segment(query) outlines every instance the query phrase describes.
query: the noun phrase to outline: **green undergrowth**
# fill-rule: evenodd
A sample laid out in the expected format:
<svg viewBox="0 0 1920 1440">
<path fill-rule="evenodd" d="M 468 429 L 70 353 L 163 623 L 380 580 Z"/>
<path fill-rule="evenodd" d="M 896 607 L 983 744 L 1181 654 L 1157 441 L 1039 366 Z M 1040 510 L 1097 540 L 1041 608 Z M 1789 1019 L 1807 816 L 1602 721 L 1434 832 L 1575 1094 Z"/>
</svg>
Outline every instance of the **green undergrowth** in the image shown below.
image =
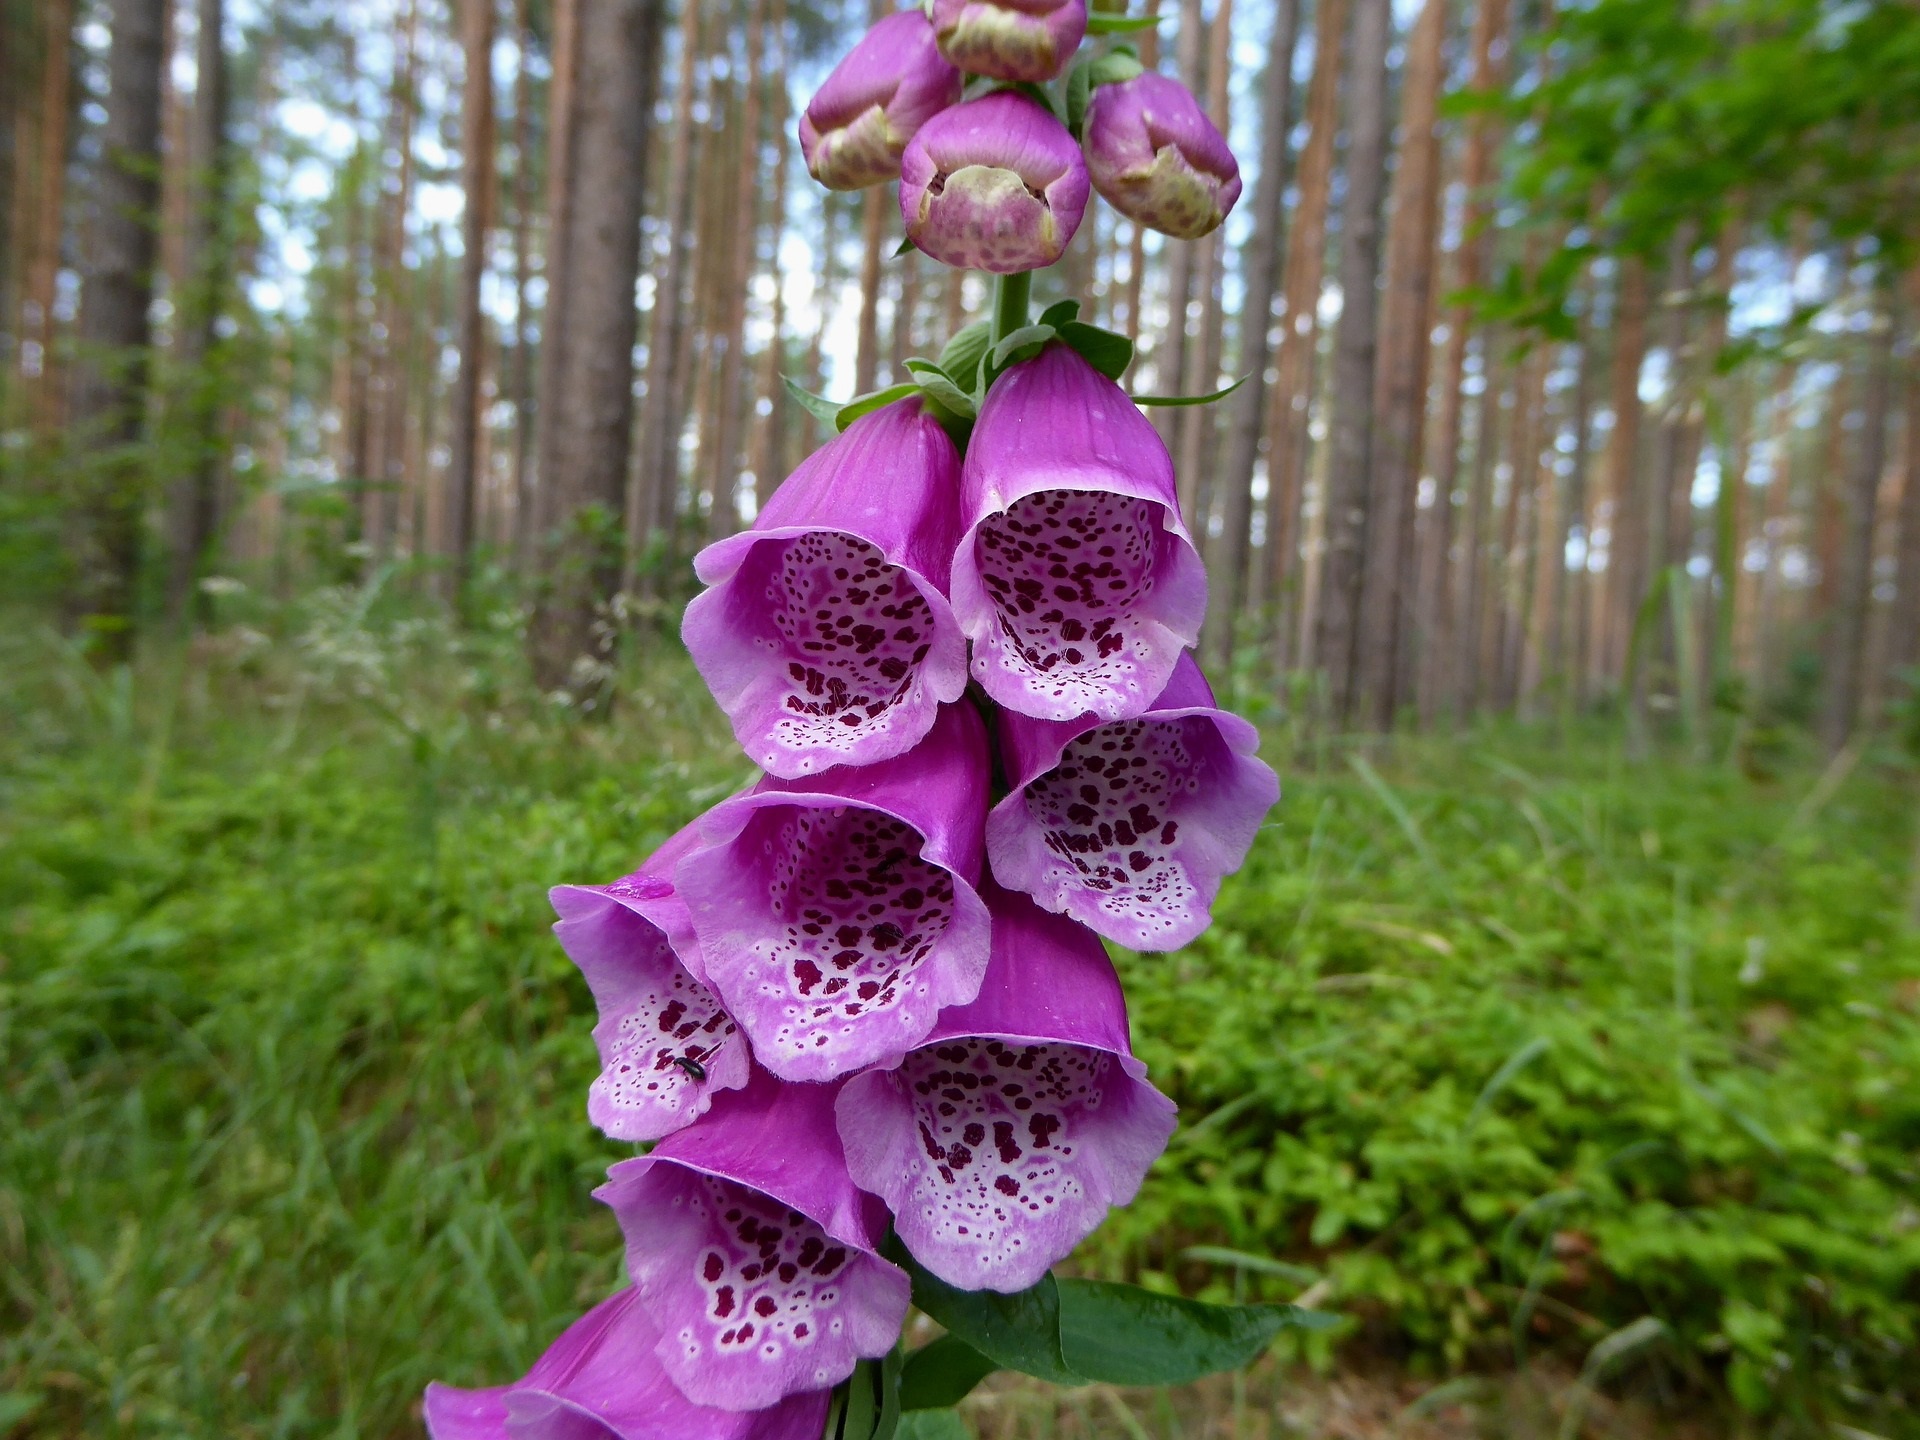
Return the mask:
<svg viewBox="0 0 1920 1440">
<path fill-rule="evenodd" d="M 516 1375 L 563 1323 L 619 1282 L 620 1239 L 589 1191 L 623 1148 L 589 1129 L 581 1100 L 594 1066 L 587 992 L 546 932 L 549 883 L 612 878 L 747 775 L 696 676 L 671 652 L 635 660 L 609 723 L 582 724 L 530 693 L 512 652 L 510 615 L 464 641 L 408 608 L 341 591 L 103 677 L 17 616 L 0 637 L 0 1436 L 396 1436 L 417 1434 L 417 1394 L 430 1377 L 470 1383 Z M 1416 743 L 1358 760 L 1337 748 L 1286 776 L 1288 793 L 1202 942 L 1177 955 L 1123 957 L 1138 1047 L 1182 1109 L 1183 1130 L 1141 1197 L 1079 1257 L 1080 1268 L 1221 1297 L 1311 1298 L 1347 1319 L 1309 1362 L 1388 1364 L 1431 1377 L 1556 1355 L 1606 1388 L 1648 1382 L 1765 1432 L 1913 1434 L 1920 1397 L 1920 946 L 1898 920 L 1916 790 L 1894 758 L 1870 752 L 1839 785 L 1798 769 L 1763 787 L 1720 767 L 1622 763 L 1614 745 L 1514 735 Z M 1200 1245 L 1286 1262 L 1247 1269 Z"/>
</svg>

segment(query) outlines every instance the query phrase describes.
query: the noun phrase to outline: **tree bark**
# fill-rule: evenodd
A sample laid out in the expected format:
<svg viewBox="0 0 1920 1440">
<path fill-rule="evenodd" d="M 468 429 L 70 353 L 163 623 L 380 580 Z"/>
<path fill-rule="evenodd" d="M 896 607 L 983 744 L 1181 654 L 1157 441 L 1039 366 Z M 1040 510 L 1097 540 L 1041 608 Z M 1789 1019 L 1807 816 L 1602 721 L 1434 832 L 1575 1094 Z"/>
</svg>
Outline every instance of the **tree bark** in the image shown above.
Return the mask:
<svg viewBox="0 0 1920 1440">
<path fill-rule="evenodd" d="M 1637 256 L 1621 259 L 1615 313 L 1610 389 L 1613 422 L 1608 451 L 1609 529 L 1605 593 L 1604 641 L 1598 659 L 1602 675 L 1622 678 L 1643 585 L 1647 535 L 1645 506 L 1640 493 L 1638 457 L 1642 408 L 1638 387 L 1646 349 L 1646 324 L 1649 301 L 1645 266 Z"/>
<path fill-rule="evenodd" d="M 772 110 L 770 117 L 776 148 L 774 187 L 770 216 L 768 266 L 774 282 L 769 343 L 762 357 L 758 390 L 767 408 L 758 425 L 751 465 L 754 478 L 756 509 L 763 508 L 785 476 L 787 401 L 783 377 L 786 319 L 784 277 L 779 248 L 786 228 L 790 148 L 788 115 L 787 0 L 772 0 L 771 33 L 775 48 L 771 79 Z"/>
<path fill-rule="evenodd" d="M 74 579 L 69 614 L 97 642 L 97 655 L 111 664 L 131 655 L 144 497 L 141 458 L 132 452 L 143 434 L 152 359 L 150 309 L 157 248 L 156 225 L 166 0 L 115 0 L 111 8 L 110 86 L 96 185 L 98 210 L 82 296 L 72 421 L 75 440 L 87 453 L 71 540 Z"/>
<path fill-rule="evenodd" d="M 1438 124 L 1447 0 L 1427 0 L 1409 38 L 1402 101 L 1402 136 L 1388 239 L 1376 404 L 1377 445 L 1371 467 L 1368 541 L 1364 564 L 1356 684 L 1364 710 L 1363 721 L 1382 731 L 1391 726 L 1399 699 L 1396 686 L 1403 634 L 1403 579 L 1411 567 L 1427 403 L 1433 263 L 1439 212 L 1440 146 Z"/>
<path fill-rule="evenodd" d="M 546 161 L 546 221 L 542 263 L 545 291 L 539 330 L 540 357 L 535 386 L 535 423 L 529 560 L 536 574 L 544 562 L 543 548 L 558 511 L 561 478 L 543 469 L 546 452 L 545 433 L 558 404 L 559 358 L 566 346 L 564 307 L 558 302 L 568 283 L 565 238 L 571 226 L 570 210 L 574 190 L 575 94 L 581 64 L 580 19 L 581 0 L 553 0 Z"/>
<path fill-rule="evenodd" d="M 1224 268 L 1224 230 L 1218 229 L 1194 243 L 1193 283 L 1200 308 L 1196 335 L 1190 339 L 1179 394 L 1208 394 L 1217 389 L 1224 341 L 1224 321 L 1221 291 Z M 1172 407 L 1177 420 L 1172 437 L 1183 514 L 1205 548 L 1211 551 L 1212 453 L 1217 424 L 1214 406 Z M 1210 118 L 1223 134 L 1230 133 L 1229 97 L 1232 0 L 1219 0 L 1208 34 L 1205 105 Z"/>
<path fill-rule="evenodd" d="M 1241 256 L 1244 299 L 1241 313 L 1239 369 L 1248 380 L 1232 399 L 1225 466 L 1220 481 L 1223 492 L 1223 524 L 1220 557 L 1212 569 L 1213 594 L 1204 641 L 1206 654 L 1215 666 L 1226 663 L 1246 592 L 1251 548 L 1252 492 L 1268 395 L 1265 374 L 1271 352 L 1272 305 L 1280 274 L 1285 225 L 1284 209 L 1292 102 L 1292 68 L 1300 21 L 1300 0 L 1278 0 L 1261 96 L 1262 116 L 1258 174 L 1252 208 L 1254 227 Z"/>
<path fill-rule="evenodd" d="M 549 542 L 542 592 L 528 633 L 535 676 L 544 688 L 566 687 L 581 706 L 604 707 L 617 632 L 606 608 L 621 586 L 621 516 L 630 451 L 636 313 L 632 301 L 638 271 L 640 228 L 665 0 L 595 0 L 578 11 L 580 72 L 571 125 L 576 147 L 565 223 L 554 234 L 564 253 L 565 288 L 550 300 L 560 317 L 564 346 L 547 360 L 555 371 L 555 405 L 541 431 L 541 474 L 563 489 L 555 535 Z"/>
<path fill-rule="evenodd" d="M 1343 722 L 1353 718 L 1356 703 L 1355 676 L 1363 559 L 1367 537 L 1367 482 L 1371 464 L 1377 337 L 1380 208 L 1385 176 L 1387 117 L 1387 55 L 1393 25 L 1389 0 L 1356 0 L 1349 100 L 1349 141 L 1345 168 L 1346 196 L 1343 208 L 1340 279 L 1343 299 L 1333 358 L 1333 414 L 1327 506 L 1327 541 L 1318 627 L 1318 660 L 1326 675 L 1332 712 Z"/>
<path fill-rule="evenodd" d="M 169 612 L 177 622 L 187 616 L 218 525 L 221 384 L 211 365 L 230 280 L 231 249 L 227 224 L 231 167 L 227 141 L 229 103 L 222 0 L 198 0 L 197 79 L 191 118 L 189 156 L 193 172 L 187 232 L 187 269 L 192 278 L 181 312 L 180 349 L 187 404 L 188 464 L 174 495 L 174 542 L 168 589 Z"/>
<path fill-rule="evenodd" d="M 862 256 L 854 390 L 855 395 L 870 393 L 878 387 L 879 363 L 879 307 L 886 214 L 891 195 L 884 185 L 865 190 L 863 197 Z"/>
<path fill-rule="evenodd" d="M 1868 346 L 1863 377 L 1862 426 L 1844 487 L 1844 539 L 1840 550 L 1831 642 L 1827 645 L 1826 690 L 1820 726 L 1821 740 L 1830 756 L 1846 746 L 1859 720 L 1866 679 L 1866 644 L 1873 578 L 1874 530 L 1880 484 L 1885 465 L 1894 363 L 1895 322 L 1887 307 L 1881 310 Z"/>
<path fill-rule="evenodd" d="M 627 586 L 638 589 L 649 537 L 660 536 L 671 550 L 675 527 L 679 472 L 680 411 L 676 399 L 683 370 L 678 364 L 687 327 L 687 264 L 692 248 L 689 232 L 693 216 L 694 111 L 701 37 L 699 4 L 681 4 L 673 129 L 669 140 L 664 253 L 655 272 L 655 288 L 649 324 L 639 458 L 632 502 L 627 507 L 625 534 Z"/>
<path fill-rule="evenodd" d="M 510 382 L 514 424 L 510 483 L 513 497 L 512 555 L 515 570 L 525 569 L 533 529 L 530 455 L 533 431 L 533 332 L 529 296 L 532 263 L 533 177 L 532 153 L 534 143 L 530 60 L 533 42 L 529 0 L 514 0 L 516 60 L 513 90 L 513 237 L 515 303 L 513 329 L 513 368 Z"/>
<path fill-rule="evenodd" d="M 1309 132 L 1301 157 L 1296 210 L 1283 273 L 1284 308 L 1268 424 L 1269 449 L 1264 599 L 1274 605 L 1275 664 L 1287 664 L 1291 631 L 1286 610 L 1299 544 L 1299 526 L 1309 446 L 1312 378 L 1318 329 L 1317 307 L 1323 276 L 1330 181 L 1339 114 L 1339 86 L 1347 16 L 1347 0 L 1319 0 L 1315 24 L 1315 63 L 1307 100 Z"/>
<path fill-rule="evenodd" d="M 1187 372 L 1188 314 L 1192 294 L 1196 244 L 1169 240 L 1163 248 L 1167 256 L 1168 315 L 1166 328 L 1151 357 L 1163 392 L 1176 394 Z M 1177 73 L 1190 92 L 1199 97 L 1205 91 L 1206 31 L 1202 0 L 1182 0 L 1175 49 Z M 1181 408 L 1162 408 L 1152 417 L 1164 441 L 1177 455 Z"/>
<path fill-rule="evenodd" d="M 457 300 L 458 369 L 451 406 L 448 469 L 446 483 L 451 598 L 457 613 L 467 605 L 476 530 L 481 414 L 481 379 L 487 333 L 479 296 L 487 264 L 494 158 L 493 89 L 491 67 L 495 0 L 461 0 L 461 38 L 465 61 L 461 116 L 462 181 L 465 200 L 462 228 L 463 251 Z"/>
<path fill-rule="evenodd" d="M 19 127 L 15 180 L 14 242 L 19 292 L 18 353 L 32 428 L 37 438 L 49 441 L 63 422 L 65 397 L 57 361 L 55 305 L 65 207 L 66 176 L 73 107 L 72 0 L 47 0 L 39 20 L 41 45 L 37 95 L 19 100 L 23 119 L 31 121 Z"/>
<path fill-rule="evenodd" d="M 746 58 L 739 135 L 741 152 L 735 175 L 732 273 L 725 292 L 724 347 L 718 379 L 715 440 L 710 485 L 712 500 L 708 518 L 710 538 L 721 538 L 738 527 L 737 488 L 741 468 L 745 371 L 744 355 L 747 300 L 758 255 L 758 196 L 765 177 L 760 155 L 768 0 L 752 0 L 747 21 Z"/>
<path fill-rule="evenodd" d="M 1920 668 L 1920 369 L 1909 359 L 1904 388 L 1905 451 L 1896 548 L 1895 593 L 1890 618 L 1890 668 L 1896 677 L 1908 669 Z M 1920 283 L 1911 287 L 1920 302 Z M 1915 677 L 1916 694 L 1920 694 L 1920 676 Z"/>
</svg>

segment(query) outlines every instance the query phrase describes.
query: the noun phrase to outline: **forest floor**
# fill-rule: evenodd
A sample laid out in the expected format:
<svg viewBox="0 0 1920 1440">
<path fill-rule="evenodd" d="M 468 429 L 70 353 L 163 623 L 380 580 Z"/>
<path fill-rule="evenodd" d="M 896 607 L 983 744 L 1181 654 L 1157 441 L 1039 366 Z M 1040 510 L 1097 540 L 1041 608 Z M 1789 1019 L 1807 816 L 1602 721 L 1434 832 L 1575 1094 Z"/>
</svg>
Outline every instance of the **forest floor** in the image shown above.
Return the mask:
<svg viewBox="0 0 1920 1440">
<path fill-rule="evenodd" d="M 1050 1391 L 998 1376 L 964 1410 L 980 1437 L 1406 1437 L 1920 1433 L 1920 937 L 1902 924 L 1919 784 L 1895 750 L 1867 746 L 1836 768 L 1778 755 L 1764 775 L 1720 760 L 1625 760 L 1613 737 L 1504 731 L 1375 747 L 1305 744 L 1277 725 L 1268 746 L 1288 791 L 1204 939 L 1174 956 L 1122 956 L 1138 1049 L 1182 1110 L 1182 1130 L 1138 1201 L 1082 1249 L 1076 1267 L 1215 1298 L 1303 1298 L 1344 1318 L 1252 1370 L 1169 1396 Z M 423 1384 L 511 1378 L 569 1318 L 620 1283 L 617 1229 L 587 1192 L 623 1153 L 587 1126 L 580 1097 L 595 1067 L 588 993 L 546 931 L 549 883 L 612 878 L 749 775 L 685 659 L 664 653 L 627 674 L 610 723 L 583 724 L 530 693 L 501 627 L 459 640 L 436 621 L 345 592 L 312 597 L 273 631 L 230 624 L 212 640 L 103 677 L 30 621 L 0 631 L 0 1436 L 413 1436 Z"/>
</svg>

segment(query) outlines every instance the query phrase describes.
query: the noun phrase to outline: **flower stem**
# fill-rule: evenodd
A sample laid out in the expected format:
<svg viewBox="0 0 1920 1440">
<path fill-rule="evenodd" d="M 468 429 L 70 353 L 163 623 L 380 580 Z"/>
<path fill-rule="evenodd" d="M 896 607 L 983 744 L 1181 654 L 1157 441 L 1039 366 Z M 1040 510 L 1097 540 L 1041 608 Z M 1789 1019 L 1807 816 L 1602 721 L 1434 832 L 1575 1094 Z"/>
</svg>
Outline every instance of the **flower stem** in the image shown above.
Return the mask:
<svg viewBox="0 0 1920 1440">
<path fill-rule="evenodd" d="M 991 340 L 996 344 L 1004 337 L 1028 323 L 1032 276 L 1031 270 L 998 276 L 995 283 Z"/>
</svg>

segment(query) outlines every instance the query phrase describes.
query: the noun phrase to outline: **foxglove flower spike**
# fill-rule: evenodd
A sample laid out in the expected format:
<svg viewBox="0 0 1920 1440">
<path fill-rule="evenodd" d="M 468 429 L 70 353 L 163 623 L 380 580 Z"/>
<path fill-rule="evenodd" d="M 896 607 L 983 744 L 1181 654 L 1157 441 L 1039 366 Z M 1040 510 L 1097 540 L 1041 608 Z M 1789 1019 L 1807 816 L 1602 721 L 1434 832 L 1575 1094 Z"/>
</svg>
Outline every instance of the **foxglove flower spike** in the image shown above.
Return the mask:
<svg viewBox="0 0 1920 1440">
<path fill-rule="evenodd" d="M 690 909 L 706 978 L 747 1034 L 758 1062 L 785 1080 L 826 1081 L 873 1064 L 894 1064 L 927 1033 L 940 1009 L 972 1000 L 986 967 L 988 921 L 976 889 L 982 868 L 984 807 L 990 776 L 984 729 L 971 705 L 945 705 L 925 741 L 908 753 L 873 765 L 836 767 L 805 781 L 765 780 L 702 817 L 702 843 L 677 866 L 676 882 Z"/>
<path fill-rule="evenodd" d="M 962 512 L 966 528 L 953 561 L 951 595 L 956 616 L 973 646 L 972 671 L 991 697 L 1007 708 L 1037 718 L 1068 721 L 1086 712 L 1107 720 L 1140 713 L 1165 686 L 1183 649 L 1196 641 L 1206 605 L 1206 573 L 1179 514 L 1172 463 L 1158 435 L 1118 386 L 1061 343 L 1001 375 L 982 407 L 963 467 Z"/>
<path fill-rule="evenodd" d="M 1168 686 L 1145 713 L 1131 719 L 1102 723 L 1089 716 L 1065 722 L 1042 721 L 1005 711 L 998 732 L 1004 768 L 1013 789 L 988 816 L 987 841 L 992 872 L 1001 884 L 1029 893 L 1046 909 L 1071 916 L 1112 940 L 1140 950 L 1170 950 L 1186 944 L 1206 928 L 1221 881 L 1241 864 L 1280 788 L 1275 773 L 1255 756 L 1259 737 L 1252 724 L 1218 707 L 1192 656 L 1183 655 Z"/>
<path fill-rule="evenodd" d="M 980 995 L 971 1005 L 944 1012 L 931 1035 L 893 1072 L 869 1071 L 847 1082 L 838 1101 L 839 1126 L 853 1178 L 888 1202 L 900 1237 L 917 1260 L 941 1279 L 964 1288 L 1016 1292 L 1034 1283 L 1099 1225 L 1110 1206 L 1129 1203 L 1175 1128 L 1174 1106 L 1145 1080 L 1145 1068 L 1131 1054 L 1120 982 L 1097 937 L 1070 919 L 1045 913 L 1022 895 L 992 887 L 985 893 L 993 919 L 992 960 Z"/>
<path fill-rule="evenodd" d="M 908 238 L 923 252 L 949 266 L 1007 274 L 1045 267 L 1060 259 L 1082 219 L 1090 192 L 1085 163 L 1070 133 L 1047 109 L 1025 95 L 1002 90 L 953 107 L 930 120 L 908 145 L 902 160 L 900 204 Z"/>
<path fill-rule="evenodd" d="M 700 1124 L 669 1137 L 646 1156 L 615 1165 L 596 1195 L 615 1210 L 627 1239 L 629 1272 L 661 1335 L 653 1353 L 684 1396 L 695 1403 L 732 1411 L 760 1410 L 795 1395 L 830 1387 L 849 1376 L 860 1359 L 884 1354 L 895 1344 L 907 1309 L 909 1282 L 904 1272 L 877 1255 L 887 1218 L 879 1201 L 857 1190 L 846 1168 L 834 1118 L 836 1087 L 782 1084 L 762 1072 L 744 1090 L 721 1097 Z"/>
<path fill-rule="evenodd" d="M 689 1402 L 667 1376 L 655 1354 L 660 1338 L 657 1319 L 631 1287 L 596 1306 L 562 1334 L 519 1382 L 505 1386 L 467 1391 L 435 1383 L 427 1388 L 423 1412 L 430 1440 L 697 1440 L 819 1440 L 827 1409 L 828 1391 L 801 1392 L 757 1412 L 721 1410 Z"/>
<path fill-rule="evenodd" d="M 888 15 L 876 23 L 836 67 L 807 106 L 800 123 L 801 148 L 811 176 L 832 190 L 857 190 L 898 178 L 904 147 L 928 118 L 961 100 L 963 80 L 959 71 L 939 54 L 931 25 L 922 12 L 906 11 Z"/>
</svg>

